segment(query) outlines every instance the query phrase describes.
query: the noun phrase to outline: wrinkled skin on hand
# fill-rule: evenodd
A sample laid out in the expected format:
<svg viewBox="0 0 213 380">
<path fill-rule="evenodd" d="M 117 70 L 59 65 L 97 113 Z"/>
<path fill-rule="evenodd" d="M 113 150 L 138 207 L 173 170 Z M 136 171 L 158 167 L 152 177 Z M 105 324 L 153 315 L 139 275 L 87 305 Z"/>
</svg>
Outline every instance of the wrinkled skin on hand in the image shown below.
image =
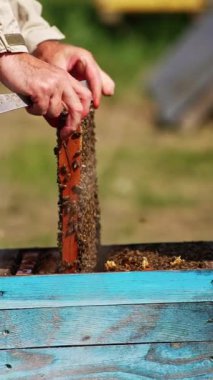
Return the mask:
<svg viewBox="0 0 213 380">
<path fill-rule="evenodd" d="M 29 113 L 36 115 L 43 115 L 50 125 L 57 128 L 59 125 L 59 118 L 62 111 L 66 110 L 68 115 L 60 132 L 62 138 L 68 137 L 72 131 L 78 127 L 81 121 L 89 112 L 92 99 L 96 109 L 100 106 L 101 95 L 111 96 L 114 92 L 114 83 L 110 77 L 101 69 L 93 57 L 91 53 L 84 49 L 70 45 L 63 44 L 56 41 L 47 41 L 40 43 L 32 55 L 25 53 L 18 53 L 14 54 L 6 53 L 0 55 L 0 79 L 10 90 L 30 97 L 32 101 L 33 105 L 27 108 Z M 82 85 L 79 81 L 87 81 L 88 88 Z"/>
<path fill-rule="evenodd" d="M 0 56 L 0 78 L 2 83 L 7 86 L 10 90 L 30 97 L 32 101 L 33 105 L 27 110 L 34 115 L 43 115 L 51 124 L 51 119 L 55 122 L 64 109 L 68 110 L 68 115 L 66 119 L 64 127 L 61 131 L 62 138 L 66 137 L 74 130 L 78 127 L 83 117 L 88 114 L 92 97 L 90 90 L 82 86 L 79 81 L 70 75 L 64 70 L 54 65 L 43 61 L 27 53 L 19 53 L 13 54 L 5 53 Z"/>
<path fill-rule="evenodd" d="M 33 54 L 37 57 L 48 63 L 53 64 L 65 70 L 71 74 L 71 76 L 75 78 L 80 81 L 87 81 L 89 89 L 91 90 L 94 104 L 96 109 L 100 105 L 101 95 L 109 96 L 113 95 L 115 86 L 113 81 L 99 66 L 90 52 L 82 48 L 77 47 L 71 45 L 63 44 L 57 41 L 46 41 L 38 45 Z"/>
</svg>

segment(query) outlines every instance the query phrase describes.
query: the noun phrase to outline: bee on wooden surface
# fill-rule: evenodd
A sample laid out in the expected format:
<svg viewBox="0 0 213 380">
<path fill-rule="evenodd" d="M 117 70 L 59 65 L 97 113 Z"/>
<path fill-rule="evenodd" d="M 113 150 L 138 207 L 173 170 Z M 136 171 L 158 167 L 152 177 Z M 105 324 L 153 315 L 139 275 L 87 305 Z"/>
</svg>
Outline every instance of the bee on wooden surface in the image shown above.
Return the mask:
<svg viewBox="0 0 213 380">
<path fill-rule="evenodd" d="M 64 165 L 60 167 L 59 170 L 60 174 L 62 175 L 66 175 L 68 172 L 67 167 Z"/>
<path fill-rule="evenodd" d="M 53 151 L 56 156 L 57 156 L 59 152 L 59 148 L 58 147 L 54 147 Z"/>
<path fill-rule="evenodd" d="M 66 183 L 70 181 L 69 180 L 71 179 L 71 174 L 69 173 L 67 173 L 65 177 Z"/>
<path fill-rule="evenodd" d="M 83 189 L 82 188 L 81 186 L 75 185 L 72 187 L 73 194 L 74 193 L 78 195 L 80 195 L 81 194 Z"/>
<path fill-rule="evenodd" d="M 80 166 L 78 162 L 77 161 L 73 161 L 72 164 L 72 170 L 75 172 Z"/>
<path fill-rule="evenodd" d="M 71 221 L 73 222 L 69 222 L 68 225 L 68 226 L 65 236 L 66 237 L 70 236 L 77 232 L 77 224 L 76 226 L 75 222 Z"/>
<path fill-rule="evenodd" d="M 74 140 L 80 138 L 81 134 L 81 132 L 76 132 L 78 131 L 74 132 L 71 134 L 71 139 Z"/>
<path fill-rule="evenodd" d="M 69 206 L 70 208 L 70 215 L 72 212 L 73 215 L 77 213 L 77 206 L 76 202 L 70 202 Z"/>
<path fill-rule="evenodd" d="M 67 186 L 67 181 L 68 183 L 67 177 L 64 177 L 63 182 L 62 180 L 62 184 L 63 184 Z"/>
<path fill-rule="evenodd" d="M 69 201 L 70 197 L 68 196 L 64 196 L 62 199 L 62 201 L 63 203 Z"/>
<path fill-rule="evenodd" d="M 81 154 L 82 153 L 81 150 L 80 150 L 76 151 L 77 152 L 73 155 L 73 159 L 74 159 L 78 158 Z"/>
<path fill-rule="evenodd" d="M 69 200 L 66 200 L 68 201 L 64 201 L 61 205 L 63 210 L 63 213 L 68 214 L 67 208 L 70 206 Z"/>
<path fill-rule="evenodd" d="M 67 185 L 65 184 L 59 184 L 59 189 L 61 190 L 65 190 L 67 187 Z"/>
<path fill-rule="evenodd" d="M 68 203 L 64 205 L 63 204 L 63 209 L 64 215 L 69 215 L 71 211 L 71 207 L 69 203 Z"/>
</svg>

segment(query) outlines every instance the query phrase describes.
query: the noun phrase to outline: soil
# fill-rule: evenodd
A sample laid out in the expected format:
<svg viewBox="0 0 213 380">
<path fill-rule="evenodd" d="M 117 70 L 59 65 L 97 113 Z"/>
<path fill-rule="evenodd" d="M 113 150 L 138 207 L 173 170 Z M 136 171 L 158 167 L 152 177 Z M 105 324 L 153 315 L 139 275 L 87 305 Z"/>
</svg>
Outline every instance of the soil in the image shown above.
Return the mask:
<svg viewBox="0 0 213 380">
<path fill-rule="evenodd" d="M 171 244 L 159 244 L 158 248 L 152 250 L 146 249 L 132 249 L 127 247 L 122 249 L 110 252 L 104 266 L 105 266 L 105 271 L 114 271 L 118 272 L 125 271 L 140 271 L 163 270 L 183 270 L 206 269 L 213 269 L 213 246 L 210 247 L 208 243 L 201 243 Z"/>
</svg>

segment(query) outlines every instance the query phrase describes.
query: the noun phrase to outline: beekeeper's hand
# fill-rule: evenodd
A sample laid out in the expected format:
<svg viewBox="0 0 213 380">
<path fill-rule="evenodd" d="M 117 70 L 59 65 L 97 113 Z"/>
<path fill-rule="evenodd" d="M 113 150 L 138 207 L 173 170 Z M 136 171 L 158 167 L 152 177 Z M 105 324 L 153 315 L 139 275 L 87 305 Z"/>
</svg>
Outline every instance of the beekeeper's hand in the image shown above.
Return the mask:
<svg viewBox="0 0 213 380">
<path fill-rule="evenodd" d="M 37 49 L 35 50 L 33 54 L 40 59 L 44 61 L 55 65 L 60 68 L 65 70 L 71 74 L 71 76 L 75 78 L 80 81 L 86 80 L 88 84 L 90 91 L 91 89 L 94 105 L 97 109 L 101 99 L 101 95 L 105 95 L 108 96 L 113 95 L 115 86 L 113 81 L 99 66 L 94 58 L 90 52 L 84 49 L 75 46 L 64 44 L 60 42 L 56 41 L 45 41 L 38 45 Z"/>
<path fill-rule="evenodd" d="M 88 114 L 92 97 L 90 90 L 84 87 L 73 77 L 64 70 L 54 65 L 43 61 L 27 53 L 4 53 L 0 55 L 0 78 L 2 83 L 7 86 L 10 90 L 30 97 L 33 105 L 27 108 L 29 112 L 35 115 L 43 115 L 51 124 L 51 120 L 59 117 L 64 108 L 68 111 L 68 116 L 62 133 L 63 137 L 67 136 L 78 127 L 83 117 Z"/>
</svg>

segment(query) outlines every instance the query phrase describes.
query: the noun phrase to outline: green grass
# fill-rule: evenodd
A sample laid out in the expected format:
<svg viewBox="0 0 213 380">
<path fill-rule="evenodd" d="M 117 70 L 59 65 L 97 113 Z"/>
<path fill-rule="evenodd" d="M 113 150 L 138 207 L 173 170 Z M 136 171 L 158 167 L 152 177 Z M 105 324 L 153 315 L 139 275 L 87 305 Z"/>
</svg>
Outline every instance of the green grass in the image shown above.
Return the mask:
<svg viewBox="0 0 213 380">
<path fill-rule="evenodd" d="M 34 140 L 26 142 L 22 141 L 16 145 L 9 155 L 7 154 L 0 162 L 0 171 L 5 180 L 11 181 L 15 181 L 17 186 L 28 186 L 30 191 L 35 192 L 41 196 L 45 197 L 49 197 L 53 190 L 53 186 L 56 182 L 56 159 L 53 159 L 53 148 L 51 144 L 48 144 L 48 141 Z M 50 182 L 53 183 L 51 187 L 49 186 Z"/>
<path fill-rule="evenodd" d="M 178 206 L 182 207 L 193 206 L 196 201 L 192 196 L 191 191 L 186 195 L 185 191 L 186 184 L 190 184 L 196 187 L 196 183 L 204 181 L 210 184 L 212 180 L 213 152 L 209 150 L 203 152 L 186 150 L 174 149 L 173 150 L 163 147 L 154 150 L 148 149 L 144 146 L 142 150 L 134 150 L 134 147 L 125 146 L 118 149 L 113 156 L 107 159 L 108 165 L 101 174 L 100 179 L 101 186 L 100 190 L 103 197 L 107 197 L 108 194 L 120 198 L 124 198 L 130 195 L 135 202 L 136 206 L 145 208 L 168 207 Z"/>
<path fill-rule="evenodd" d="M 206 180 L 212 181 L 213 153 L 212 149 L 207 149 L 203 151 L 176 150 L 174 149 L 170 150 L 165 150 L 157 157 L 155 157 L 155 163 L 156 171 L 157 175 L 162 174 L 162 171 L 166 178 L 168 176 L 172 179 L 177 178 L 193 180 Z"/>
</svg>

